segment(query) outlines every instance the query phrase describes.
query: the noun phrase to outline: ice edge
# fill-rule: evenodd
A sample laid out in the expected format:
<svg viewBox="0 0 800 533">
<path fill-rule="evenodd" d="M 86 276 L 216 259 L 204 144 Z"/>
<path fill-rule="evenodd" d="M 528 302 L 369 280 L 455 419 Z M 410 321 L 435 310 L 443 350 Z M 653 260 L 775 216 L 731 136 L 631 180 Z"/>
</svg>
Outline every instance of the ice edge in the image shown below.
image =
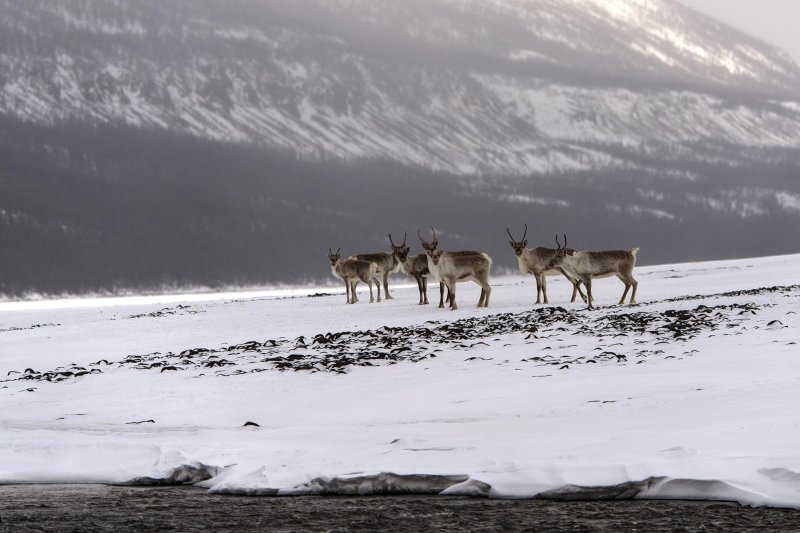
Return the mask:
<svg viewBox="0 0 800 533">
<path fill-rule="evenodd" d="M 139 477 L 121 484 L 127 486 L 149 486 L 194 485 L 208 489 L 209 493 L 254 496 L 356 496 L 423 495 L 463 496 L 504 499 L 538 499 L 560 501 L 587 501 L 647 499 L 664 500 L 690 500 L 729 501 L 752 506 L 767 505 L 769 498 L 722 480 L 675 478 L 664 476 L 651 476 L 641 480 L 629 481 L 611 485 L 586 486 L 569 484 L 524 496 L 495 490 L 490 484 L 465 474 L 446 475 L 430 474 L 401 474 L 386 472 L 371 475 L 320 477 L 290 488 L 262 487 L 248 487 L 215 483 L 215 478 L 224 472 L 224 468 L 196 463 L 180 465 L 161 478 Z"/>
</svg>

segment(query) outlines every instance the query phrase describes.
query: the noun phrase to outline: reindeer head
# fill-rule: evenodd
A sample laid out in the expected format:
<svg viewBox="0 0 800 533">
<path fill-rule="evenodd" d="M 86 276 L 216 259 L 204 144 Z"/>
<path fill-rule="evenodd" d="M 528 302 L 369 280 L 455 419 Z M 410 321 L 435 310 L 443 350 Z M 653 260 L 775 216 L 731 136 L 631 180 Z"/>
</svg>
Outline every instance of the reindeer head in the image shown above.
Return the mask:
<svg viewBox="0 0 800 533">
<path fill-rule="evenodd" d="M 438 249 L 434 249 L 433 251 L 429 253 L 431 260 L 435 266 L 438 266 L 439 264 L 440 259 L 443 253 L 443 251 Z"/>
<path fill-rule="evenodd" d="M 556 250 L 555 255 L 548 265 L 547 269 L 554 269 L 560 267 L 562 264 L 566 255 L 572 255 L 574 251 L 567 248 L 567 238 L 565 233 L 564 235 L 564 245 L 562 246 L 559 241 L 557 236 L 557 234 L 555 238 L 557 246 Z"/>
<path fill-rule="evenodd" d="M 328 259 L 332 267 L 336 267 L 340 260 L 340 248 L 334 253 L 331 249 L 330 247 L 329 250 Z"/>
<path fill-rule="evenodd" d="M 421 236 L 418 228 L 418 237 L 422 242 L 422 246 L 430 256 L 432 252 L 436 250 L 438 246 L 438 241 L 435 234 L 435 230 L 431 226 L 432 232 L 432 242 L 426 242 Z"/>
<path fill-rule="evenodd" d="M 404 232 L 404 239 L 401 245 L 396 245 L 392 239 L 391 234 L 389 234 L 390 243 L 394 253 L 397 257 L 400 262 L 404 262 L 407 258 L 410 251 L 410 246 L 406 245 L 406 241 L 407 233 Z"/>
<path fill-rule="evenodd" d="M 507 227 L 507 232 L 511 239 L 510 244 L 514 251 L 517 256 L 521 256 L 527 245 L 527 241 L 525 237 L 527 233 L 527 224 L 525 224 L 525 230 L 522 239 L 519 241 L 515 241 L 508 228 Z"/>
</svg>

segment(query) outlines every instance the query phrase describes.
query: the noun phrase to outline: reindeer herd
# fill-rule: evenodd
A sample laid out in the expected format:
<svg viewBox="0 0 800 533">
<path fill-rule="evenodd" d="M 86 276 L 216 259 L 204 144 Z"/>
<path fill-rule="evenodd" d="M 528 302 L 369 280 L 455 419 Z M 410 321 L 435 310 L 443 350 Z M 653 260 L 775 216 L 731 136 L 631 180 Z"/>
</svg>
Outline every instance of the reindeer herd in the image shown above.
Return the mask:
<svg viewBox="0 0 800 533">
<path fill-rule="evenodd" d="M 477 307 L 488 307 L 491 291 L 489 275 L 493 262 L 487 253 L 476 251 L 445 251 L 440 249 L 435 231 L 432 227 L 432 241 L 424 241 L 418 230 L 418 236 L 426 253 L 411 256 L 405 235 L 402 243 L 398 246 L 388 234 L 392 252 L 353 255 L 342 261 L 339 248 L 335 253 L 330 248 L 328 257 L 333 275 L 345 282 L 347 304 L 357 303 L 356 285 L 363 280 L 370 288 L 370 302 L 374 302 L 373 281 L 377 289 L 377 301 L 381 302 L 381 281 L 385 299 L 392 299 L 388 285 L 388 275 L 401 271 L 413 277 L 418 283 L 420 305 L 428 304 L 427 281 L 429 277 L 440 283 L 440 309 L 448 302 L 451 310 L 457 309 L 456 290 L 458 282 L 473 281 L 482 288 Z M 625 289 L 618 304 L 623 304 L 628 293 L 632 289 L 629 303 L 634 303 L 638 284 L 632 274 L 639 249 L 598 251 L 577 251 L 568 247 L 565 234 L 563 246 L 556 236 L 557 249 L 541 247 L 527 248 L 527 225 L 520 241 L 516 241 L 507 227 L 511 247 L 517 257 L 520 271 L 534 276 L 537 287 L 536 304 L 548 304 L 546 275 L 562 274 L 573 287 L 571 303 L 579 296 L 593 309 L 592 279 L 616 276 L 623 282 Z M 586 289 L 586 295 L 581 289 L 581 283 Z"/>
</svg>

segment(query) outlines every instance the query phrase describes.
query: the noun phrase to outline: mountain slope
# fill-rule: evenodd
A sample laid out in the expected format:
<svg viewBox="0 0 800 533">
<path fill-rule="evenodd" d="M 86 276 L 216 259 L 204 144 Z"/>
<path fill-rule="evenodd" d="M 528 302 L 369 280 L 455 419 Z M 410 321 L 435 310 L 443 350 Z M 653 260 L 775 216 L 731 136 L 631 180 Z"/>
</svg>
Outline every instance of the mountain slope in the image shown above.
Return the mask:
<svg viewBox="0 0 800 533">
<path fill-rule="evenodd" d="M 505 227 L 531 226 L 530 244 L 552 244 L 552 234 L 567 232 L 576 248 L 642 247 L 641 264 L 799 251 L 785 229 L 800 222 L 800 69 L 780 51 L 669 0 L 406 0 L 136 0 L 0 0 L 0 251 L 0 294 L 106 291 L 307 281 L 330 275 L 322 253 L 332 246 L 355 252 L 387 248 L 386 235 L 435 225 L 446 248 L 483 249 L 492 254 L 498 268 L 517 268 L 507 246 Z"/>
<path fill-rule="evenodd" d="M 167 129 L 208 139 L 293 149 L 312 157 L 381 158 L 464 174 L 525 174 L 632 166 L 630 162 L 590 143 L 649 145 L 651 151 L 676 142 L 698 145 L 709 141 L 751 146 L 796 146 L 800 140 L 800 106 L 793 100 L 800 85 L 800 70 L 785 54 L 672 2 L 654 1 L 541 0 L 398 2 L 363 0 L 188 2 L 69 0 L 65 2 L 34 0 L 23 5 L 5 0 L 0 4 L 6 53 L 0 55 L 0 112 L 42 124 L 73 120 Z M 705 158 L 700 145 L 689 150 L 694 157 Z"/>
</svg>

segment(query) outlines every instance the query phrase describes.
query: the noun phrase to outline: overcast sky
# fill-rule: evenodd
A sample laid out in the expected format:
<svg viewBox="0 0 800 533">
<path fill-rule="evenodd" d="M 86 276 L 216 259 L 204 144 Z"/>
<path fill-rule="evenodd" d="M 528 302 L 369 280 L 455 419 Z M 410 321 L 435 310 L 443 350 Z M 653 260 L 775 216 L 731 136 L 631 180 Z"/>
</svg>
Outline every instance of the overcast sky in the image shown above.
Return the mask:
<svg viewBox="0 0 800 533">
<path fill-rule="evenodd" d="M 789 52 L 797 63 L 800 64 L 800 32 L 797 28 L 800 24 L 800 0 L 678 0 L 685 5 L 714 17 L 765 41 Z"/>
</svg>

